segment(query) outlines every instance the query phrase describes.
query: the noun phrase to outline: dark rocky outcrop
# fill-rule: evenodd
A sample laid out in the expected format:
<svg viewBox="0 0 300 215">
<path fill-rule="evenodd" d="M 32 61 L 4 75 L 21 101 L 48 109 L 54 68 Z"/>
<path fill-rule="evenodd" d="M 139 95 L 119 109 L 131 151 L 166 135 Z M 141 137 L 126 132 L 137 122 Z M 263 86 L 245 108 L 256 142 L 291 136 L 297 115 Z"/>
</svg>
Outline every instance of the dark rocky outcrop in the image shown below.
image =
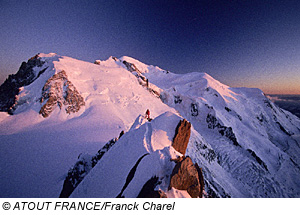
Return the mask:
<svg viewBox="0 0 300 215">
<path fill-rule="evenodd" d="M 271 100 L 266 97 L 264 100 L 265 105 L 270 108 L 276 113 L 278 112 L 276 111 L 274 106 L 273 106 L 271 101 L 269 101 Z"/>
<path fill-rule="evenodd" d="M 57 107 L 62 108 L 62 104 L 66 106 L 66 113 L 70 114 L 72 112 L 74 113 L 80 110 L 81 106 L 84 106 L 85 104 L 83 97 L 79 93 L 75 87 L 68 79 L 66 72 L 63 69 L 62 71 L 54 75 L 47 81 L 42 90 L 42 96 L 39 102 L 43 103 L 46 99 L 47 100 L 45 104 L 41 108 L 39 113 L 44 117 L 48 117 L 51 112 Z"/>
<path fill-rule="evenodd" d="M 179 190 L 187 190 L 187 191 L 192 198 L 202 197 L 202 193 L 204 185 L 201 187 L 202 186 L 199 179 L 199 174 L 203 175 L 202 174 L 202 172 L 198 171 L 196 167 L 193 163 L 190 157 L 185 157 L 184 159 L 176 164 L 172 172 L 169 187 L 170 190 L 173 187 Z M 203 182 L 203 177 L 202 180 Z"/>
<path fill-rule="evenodd" d="M 229 109 L 231 108 L 225 107 L 225 109 L 227 112 L 231 112 L 233 110 Z"/>
<path fill-rule="evenodd" d="M 225 107 L 225 109 L 229 114 L 230 112 L 233 116 L 237 117 L 240 121 L 242 121 L 242 117 L 234 111 L 227 107 Z"/>
<path fill-rule="evenodd" d="M 197 163 L 196 162 L 195 166 L 197 170 L 199 179 L 200 187 L 200 192 L 199 197 L 202 198 L 204 189 L 205 188 L 205 184 L 203 175 L 202 168 L 199 167 Z"/>
<path fill-rule="evenodd" d="M 137 78 L 139 82 L 142 86 L 147 87 L 149 86 L 148 80 L 142 73 L 135 65 L 135 64 L 125 61 L 123 61 L 123 64 L 126 66 L 127 70 L 131 72 L 132 73 L 136 73 L 135 75 Z"/>
<path fill-rule="evenodd" d="M 191 103 L 191 115 L 196 117 L 197 115 L 198 117 L 199 112 L 198 108 L 198 104 L 196 103 Z"/>
<path fill-rule="evenodd" d="M 218 184 L 217 182 L 213 181 L 205 181 L 206 188 L 204 196 L 206 197 L 204 198 L 231 198 L 231 195 L 226 192 L 223 187 Z"/>
<path fill-rule="evenodd" d="M 261 112 L 259 116 L 256 116 L 256 117 L 259 121 L 262 126 L 262 123 L 267 122 L 268 122 L 267 118 L 266 118 Z"/>
<path fill-rule="evenodd" d="M 179 96 L 174 96 L 174 103 L 177 104 L 181 104 L 182 100 L 182 98 L 178 95 Z"/>
<path fill-rule="evenodd" d="M 117 142 L 121 135 L 120 134 L 119 138 L 114 138 L 112 139 L 103 146 L 92 159 L 92 167 L 94 167 L 107 151 Z M 120 133 L 121 134 L 123 131 Z"/>
<path fill-rule="evenodd" d="M 181 120 L 177 126 L 175 133 L 175 136 L 174 136 L 172 145 L 174 149 L 184 155 L 185 155 L 186 150 L 189 140 L 191 132 L 191 123 L 184 119 L 182 120 Z"/>
<path fill-rule="evenodd" d="M 136 73 L 135 75 L 140 85 L 146 88 L 150 93 L 154 95 L 158 98 L 160 98 L 160 92 L 159 92 L 154 89 L 150 87 L 149 86 L 149 81 L 135 65 L 135 64 L 128 62 L 124 60 L 124 61 L 121 62 L 126 66 L 127 70 L 131 72 L 132 73 Z"/>
<path fill-rule="evenodd" d="M 295 134 L 293 132 L 289 132 L 277 121 L 276 123 L 279 127 L 281 131 L 283 131 L 286 135 L 290 136 Z"/>
<path fill-rule="evenodd" d="M 80 155 L 78 160 L 72 168 L 68 171 L 68 175 L 64 181 L 63 187 L 59 197 L 61 198 L 65 198 L 69 197 L 74 190 L 83 179 L 89 172 L 98 162 L 107 151 L 116 143 L 118 139 L 114 138 L 115 139 L 112 139 L 108 142 L 98 151 L 96 155 L 91 158 L 90 160 L 85 157 Z"/>
<path fill-rule="evenodd" d="M 124 60 L 123 63 L 126 67 L 128 71 L 133 72 L 137 72 L 138 74 L 142 74 L 141 73 L 137 67 L 136 68 L 135 64 L 128 62 Z"/>
<path fill-rule="evenodd" d="M 210 148 L 204 143 L 200 141 L 194 141 L 194 145 L 196 148 L 197 153 L 198 153 L 206 159 L 209 163 L 213 162 L 216 158 L 216 154 L 214 150 L 211 148 Z"/>
<path fill-rule="evenodd" d="M 167 198 L 166 194 L 161 190 L 155 190 L 155 187 L 160 183 L 157 176 L 155 176 L 151 178 L 145 183 L 137 197 L 138 198 Z"/>
<path fill-rule="evenodd" d="M 76 163 L 72 169 L 70 169 L 66 178 L 64 181 L 63 187 L 59 197 L 61 198 L 65 198 L 69 197 L 74 190 L 83 179 L 90 171 L 92 168 L 92 161 L 87 158 L 83 156 L 79 156 L 79 160 Z"/>
<path fill-rule="evenodd" d="M 267 165 L 262 161 L 260 157 L 257 156 L 255 152 L 250 149 L 247 149 L 247 150 L 251 155 L 252 156 L 253 156 L 258 163 L 264 168 L 268 171 Z"/>
<path fill-rule="evenodd" d="M 100 60 L 96 60 L 94 63 L 94 64 L 99 65 L 101 64 L 101 61 Z"/>
<path fill-rule="evenodd" d="M 41 70 L 37 75 L 32 68 L 37 67 L 41 67 L 44 63 L 44 62 L 40 60 L 38 55 L 36 55 L 28 60 L 27 63 L 25 62 L 22 63 L 17 73 L 15 74 L 9 75 L 7 79 L 5 81 L 0 87 L 0 111 L 8 112 L 9 114 L 13 114 L 14 109 L 13 107 L 15 104 L 17 100 L 17 96 L 19 93 L 19 88 L 30 84 L 43 73 L 46 69 Z"/>
<path fill-rule="evenodd" d="M 227 137 L 235 146 L 241 147 L 237 140 L 235 135 L 231 127 L 227 127 L 221 124 L 217 118 L 211 114 L 208 114 L 206 118 L 206 121 L 209 129 L 217 129 L 219 133 L 223 136 Z"/>
</svg>

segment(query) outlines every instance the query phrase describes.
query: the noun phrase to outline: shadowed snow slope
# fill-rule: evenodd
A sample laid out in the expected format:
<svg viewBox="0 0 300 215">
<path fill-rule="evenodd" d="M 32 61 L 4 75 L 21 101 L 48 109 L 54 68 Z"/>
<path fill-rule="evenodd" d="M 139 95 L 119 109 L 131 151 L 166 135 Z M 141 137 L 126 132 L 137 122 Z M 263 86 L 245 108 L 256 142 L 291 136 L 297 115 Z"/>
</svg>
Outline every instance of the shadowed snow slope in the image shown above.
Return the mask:
<svg viewBox="0 0 300 215">
<path fill-rule="evenodd" d="M 98 65 L 54 54 L 40 54 L 37 58 L 44 62 L 42 67 L 34 66 L 34 72 L 44 68 L 47 70 L 29 85 L 22 87 L 15 105 L 13 115 L 0 114 L 0 141 L 1 145 L 0 158 L 2 175 L 0 185 L 1 197 L 58 197 L 65 176 L 69 169 L 74 163 L 80 153 L 95 153 L 110 139 L 118 136 L 121 130 L 127 131 L 139 114 L 144 114 L 148 107 L 151 111 L 152 118 L 166 111 L 175 111 L 161 102 L 161 100 L 152 95 L 138 83 L 136 77 L 129 72 L 119 63 L 110 58 Z M 51 114 L 46 119 L 39 113 L 44 103 L 40 103 L 43 95 L 43 87 L 50 78 L 64 70 L 69 82 L 73 84 L 84 100 L 85 105 L 77 112 L 68 114 L 65 110 L 67 106 L 62 103 L 61 108 L 57 103 Z M 53 89 L 61 90 L 54 85 Z"/>
<path fill-rule="evenodd" d="M 190 136 L 186 154 L 202 168 L 205 182 L 205 192 L 211 197 L 300 197 L 300 147 L 300 119 L 275 105 L 259 89 L 239 88 L 232 88 L 221 83 L 204 73 L 174 74 L 155 66 L 148 65 L 129 57 L 116 58 L 112 57 L 105 61 L 98 61 L 94 64 L 51 53 L 38 55 L 21 66 L 19 76 L 11 76 L 4 87 L 0 87 L 1 111 L 8 111 L 11 115 L 1 112 L 0 117 L 0 140 L 1 144 L 0 161 L 2 174 L 0 186 L 1 197 L 58 197 L 69 169 L 75 164 L 80 153 L 94 155 L 109 140 L 119 135 L 123 129 L 126 133 L 109 149 L 85 177 L 70 196 L 77 197 L 137 197 L 145 182 L 158 176 L 156 189 L 164 191 L 168 197 L 189 197 L 188 193 L 174 189 L 168 190 L 170 175 L 176 163 L 169 161 L 182 155 L 173 149 L 172 144 L 178 122 L 184 118 L 192 124 Z M 145 120 L 144 113 L 150 108 L 152 121 Z M 7 95 L 7 89 L 18 82 L 12 94 Z M 43 106 L 48 114 L 46 118 L 40 112 Z M 29 79 L 23 71 L 30 73 Z"/>
<path fill-rule="evenodd" d="M 167 190 L 169 183 L 170 176 L 175 165 L 175 163 L 170 160 L 176 158 L 181 154 L 174 150 L 172 146 L 172 139 L 175 134 L 175 129 L 181 118 L 171 112 L 167 112 L 149 122 L 143 122 L 137 127 L 124 134 L 112 148 L 104 155 L 100 161 L 91 171 L 75 190 L 71 196 L 72 197 L 117 197 L 126 181 L 127 176 L 136 163 L 141 158 L 131 181 L 121 195 L 127 197 L 137 197 L 143 186 L 150 178 L 156 176 L 160 178 L 161 182 L 161 188 L 165 191 Z"/>
</svg>

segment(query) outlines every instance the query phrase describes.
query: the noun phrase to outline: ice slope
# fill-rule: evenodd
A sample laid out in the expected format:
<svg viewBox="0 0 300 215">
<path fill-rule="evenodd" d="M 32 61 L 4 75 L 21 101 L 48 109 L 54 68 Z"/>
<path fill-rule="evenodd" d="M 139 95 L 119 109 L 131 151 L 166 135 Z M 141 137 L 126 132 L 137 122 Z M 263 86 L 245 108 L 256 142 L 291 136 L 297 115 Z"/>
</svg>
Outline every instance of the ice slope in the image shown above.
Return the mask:
<svg viewBox="0 0 300 215">
<path fill-rule="evenodd" d="M 188 145 L 188 153 L 197 163 L 205 169 L 204 173 L 209 182 L 207 182 L 211 190 L 212 195 L 221 196 L 244 197 L 300 197 L 300 184 L 298 179 L 300 175 L 299 162 L 299 142 L 300 122 L 297 117 L 277 107 L 259 89 L 239 88 L 231 88 L 217 81 L 207 74 L 203 73 L 175 74 L 165 71 L 157 67 L 149 66 L 133 61 L 137 67 L 149 81 L 151 87 L 160 92 L 160 97 L 163 102 L 174 108 L 185 118 L 191 122 L 197 132 L 201 134 L 205 142 L 210 144 L 215 155 L 215 159 L 222 168 L 219 172 L 199 155 L 202 145 L 197 141 Z M 227 187 L 236 187 L 241 193 L 236 193 Z M 236 184 L 233 179 L 239 181 L 240 185 Z M 131 62 L 127 57 L 126 61 Z"/>
<path fill-rule="evenodd" d="M 68 170 L 75 162 L 80 153 L 95 153 L 110 139 L 119 135 L 120 131 L 127 131 L 139 114 L 144 114 L 148 107 L 151 111 L 151 118 L 167 111 L 176 112 L 163 103 L 140 85 L 135 77 L 117 62 L 110 58 L 98 65 L 51 53 L 52 54 L 39 54 L 38 58 L 45 62 L 42 67 L 34 67 L 36 72 L 42 69 L 47 70 L 28 86 L 21 88 L 13 116 L 2 112 L 0 116 L 0 141 L 1 145 L 0 156 L 1 181 L 0 188 L 0 197 L 58 197 L 65 177 Z M 42 89 L 48 79 L 63 70 L 67 73 L 68 78 L 77 89 L 84 99 L 85 105 L 76 113 L 66 114 L 63 106 L 60 110 L 58 105 L 48 118 L 44 118 L 38 113 L 42 106 L 40 99 L 42 95 Z"/>
<path fill-rule="evenodd" d="M 171 146 L 177 125 L 182 118 L 172 112 L 166 112 L 150 122 L 143 119 L 144 117 L 140 115 L 136 120 L 129 132 L 125 133 L 109 151 L 105 153 L 103 157 L 72 193 L 71 197 L 115 197 L 119 196 L 128 197 L 137 197 L 143 186 L 147 181 L 153 177 L 158 177 L 161 183 L 157 188 L 167 192 L 171 173 L 176 163 L 170 160 L 182 155 Z M 135 166 L 136 170 L 133 177 L 128 185 L 124 186 L 131 170 Z M 183 195 L 190 196 L 185 193 Z"/>
</svg>

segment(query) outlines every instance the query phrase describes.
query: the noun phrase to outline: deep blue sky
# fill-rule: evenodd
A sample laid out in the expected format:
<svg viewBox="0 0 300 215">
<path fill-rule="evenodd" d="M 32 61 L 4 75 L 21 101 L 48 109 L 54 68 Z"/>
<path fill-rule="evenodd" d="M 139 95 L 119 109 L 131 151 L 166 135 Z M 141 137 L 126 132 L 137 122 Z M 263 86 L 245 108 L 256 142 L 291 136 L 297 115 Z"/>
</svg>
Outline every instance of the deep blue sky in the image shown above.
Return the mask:
<svg viewBox="0 0 300 215">
<path fill-rule="evenodd" d="M 92 62 L 97 59 L 105 60 L 112 55 L 118 57 L 126 55 L 133 57 L 145 63 L 155 65 L 175 73 L 200 72 L 206 72 L 223 83 L 233 86 L 257 87 L 262 89 L 267 93 L 300 93 L 300 1 L 287 0 L 283 1 L 246 0 L 236 1 L 216 1 L 212 0 L 204 1 L 157 1 L 153 0 L 145 1 L 114 1 L 110 0 L 104 1 L 82 1 L 70 0 L 50 1 L 0 0 L 0 84 L 4 81 L 8 74 L 16 73 L 22 61 L 26 61 L 37 53 L 47 53 L 52 52 Z"/>
</svg>

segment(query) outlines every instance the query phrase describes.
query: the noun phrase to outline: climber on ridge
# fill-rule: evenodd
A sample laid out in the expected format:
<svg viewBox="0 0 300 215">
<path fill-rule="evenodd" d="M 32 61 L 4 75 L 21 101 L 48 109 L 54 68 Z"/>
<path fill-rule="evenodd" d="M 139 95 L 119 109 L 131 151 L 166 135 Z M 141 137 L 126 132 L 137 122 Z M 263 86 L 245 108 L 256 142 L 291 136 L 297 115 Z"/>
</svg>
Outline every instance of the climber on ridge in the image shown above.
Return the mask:
<svg viewBox="0 0 300 215">
<path fill-rule="evenodd" d="M 145 117 L 146 119 L 150 120 L 150 113 L 149 109 L 147 109 Z"/>
</svg>

